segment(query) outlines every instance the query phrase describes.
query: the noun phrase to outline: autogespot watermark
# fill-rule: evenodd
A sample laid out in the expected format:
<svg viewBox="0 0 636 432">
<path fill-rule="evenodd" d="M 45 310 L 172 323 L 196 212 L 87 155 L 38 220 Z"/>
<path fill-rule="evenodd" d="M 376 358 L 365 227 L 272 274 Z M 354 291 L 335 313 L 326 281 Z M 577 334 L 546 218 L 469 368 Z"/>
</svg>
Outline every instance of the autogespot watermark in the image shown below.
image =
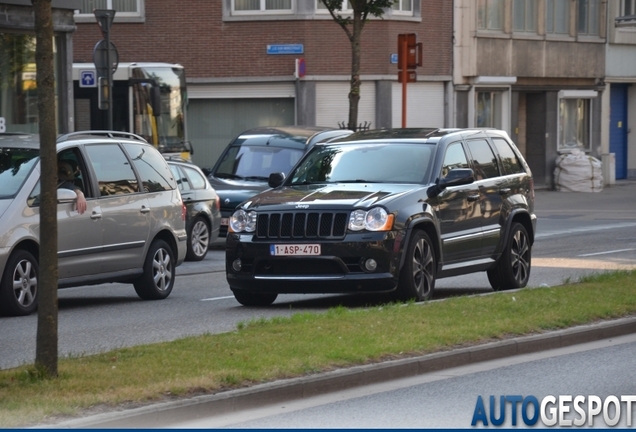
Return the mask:
<svg viewBox="0 0 636 432">
<path fill-rule="evenodd" d="M 521 425 L 534 426 L 540 421 L 544 426 L 562 426 L 566 427 L 579 426 L 600 426 L 612 427 L 620 423 L 632 427 L 633 408 L 632 404 L 636 402 L 636 395 L 608 396 L 604 398 L 594 395 L 581 396 L 561 395 L 556 396 L 550 395 L 543 397 L 540 401 L 536 396 L 502 395 L 498 397 L 491 395 L 486 401 L 482 396 L 478 396 L 471 423 L 472 426 L 503 426 L 509 415 L 510 425 L 515 426 Z"/>
</svg>

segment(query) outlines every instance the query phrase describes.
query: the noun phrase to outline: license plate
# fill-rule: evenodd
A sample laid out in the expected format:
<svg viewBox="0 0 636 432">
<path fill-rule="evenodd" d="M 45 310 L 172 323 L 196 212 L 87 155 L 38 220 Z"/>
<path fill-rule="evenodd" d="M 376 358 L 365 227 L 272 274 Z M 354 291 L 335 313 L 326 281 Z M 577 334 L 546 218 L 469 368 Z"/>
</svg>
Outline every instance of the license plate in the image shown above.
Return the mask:
<svg viewBox="0 0 636 432">
<path fill-rule="evenodd" d="M 273 256 L 311 256 L 320 255 L 321 251 L 321 244 L 288 244 L 286 245 L 270 245 L 270 254 Z"/>
<path fill-rule="evenodd" d="M 221 225 L 224 226 L 228 226 L 229 224 L 229 218 L 221 218 Z"/>
</svg>

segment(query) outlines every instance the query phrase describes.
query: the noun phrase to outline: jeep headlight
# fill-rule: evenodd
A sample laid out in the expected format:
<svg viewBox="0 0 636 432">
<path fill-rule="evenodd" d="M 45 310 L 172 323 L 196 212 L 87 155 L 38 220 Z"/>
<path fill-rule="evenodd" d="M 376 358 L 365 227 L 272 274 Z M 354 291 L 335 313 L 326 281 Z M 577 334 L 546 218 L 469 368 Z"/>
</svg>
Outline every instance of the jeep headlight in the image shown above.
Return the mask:
<svg viewBox="0 0 636 432">
<path fill-rule="evenodd" d="M 375 207 L 366 211 L 361 209 L 355 210 L 351 213 L 348 228 L 353 231 L 360 231 L 364 229 L 371 231 L 388 231 L 392 229 L 393 221 L 393 215 L 388 214 L 384 208 L 380 207 Z"/>
<path fill-rule="evenodd" d="M 253 211 L 249 212 L 240 209 L 235 211 L 230 218 L 229 225 L 232 232 L 254 232 L 256 228 L 256 212 Z"/>
</svg>

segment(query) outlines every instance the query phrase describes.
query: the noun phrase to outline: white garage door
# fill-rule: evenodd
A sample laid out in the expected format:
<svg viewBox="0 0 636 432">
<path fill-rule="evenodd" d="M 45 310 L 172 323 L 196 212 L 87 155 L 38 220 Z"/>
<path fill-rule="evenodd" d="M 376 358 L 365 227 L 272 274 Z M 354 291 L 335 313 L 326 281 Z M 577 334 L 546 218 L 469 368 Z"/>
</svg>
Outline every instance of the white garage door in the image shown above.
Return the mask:
<svg viewBox="0 0 636 432">
<path fill-rule="evenodd" d="M 321 126 L 337 127 L 342 123 L 347 124 L 349 116 L 349 102 L 348 95 L 350 91 L 350 82 L 320 82 L 316 84 L 316 125 Z M 375 105 L 376 95 L 374 82 L 365 82 L 361 84 L 360 97 L 358 108 L 358 124 L 371 123 L 371 128 L 375 128 Z"/>
<path fill-rule="evenodd" d="M 246 130 L 260 126 L 274 126 L 293 125 L 295 120 L 294 111 L 294 99 L 288 98 L 254 98 L 252 99 L 190 99 L 188 106 L 188 137 L 194 148 L 192 159 L 194 163 L 202 167 L 213 167 L 223 150 L 231 140 Z"/>
<path fill-rule="evenodd" d="M 445 117 L 444 113 L 445 109 L 444 100 L 444 83 L 440 82 L 417 82 L 407 84 L 407 103 L 406 108 L 407 118 L 406 127 L 443 127 Z M 392 87 L 392 127 L 397 128 L 402 127 L 402 84 L 395 82 Z"/>
</svg>

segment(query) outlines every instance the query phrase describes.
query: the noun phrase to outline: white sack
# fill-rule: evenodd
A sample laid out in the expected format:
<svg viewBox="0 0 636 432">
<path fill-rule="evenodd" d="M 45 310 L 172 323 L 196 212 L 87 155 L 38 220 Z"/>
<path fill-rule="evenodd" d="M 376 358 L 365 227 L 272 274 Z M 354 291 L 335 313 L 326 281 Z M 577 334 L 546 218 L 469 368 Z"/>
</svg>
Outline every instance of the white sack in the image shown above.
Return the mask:
<svg viewBox="0 0 636 432">
<path fill-rule="evenodd" d="M 593 157 L 587 155 L 579 149 L 574 149 L 571 153 L 565 154 L 558 157 L 556 161 L 556 167 L 554 171 L 555 186 L 557 191 L 570 192 L 600 192 L 603 188 L 602 165 L 601 161 Z"/>
</svg>

